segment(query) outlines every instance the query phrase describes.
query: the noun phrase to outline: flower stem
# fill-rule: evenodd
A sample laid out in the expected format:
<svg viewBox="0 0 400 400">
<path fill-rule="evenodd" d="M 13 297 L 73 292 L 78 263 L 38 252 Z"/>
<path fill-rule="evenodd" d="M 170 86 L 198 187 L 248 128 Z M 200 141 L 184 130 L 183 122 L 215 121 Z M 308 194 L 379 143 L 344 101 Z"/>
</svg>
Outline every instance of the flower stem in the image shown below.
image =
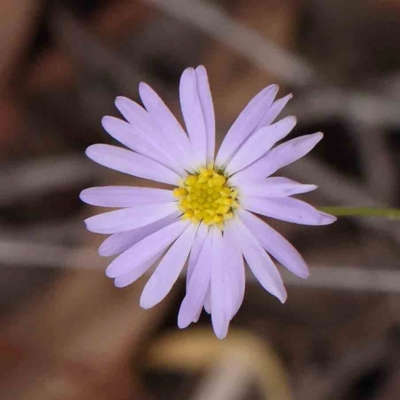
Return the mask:
<svg viewBox="0 0 400 400">
<path fill-rule="evenodd" d="M 390 219 L 400 219 L 400 209 L 390 208 L 385 208 L 363 207 L 352 207 L 330 206 L 326 206 L 324 207 L 319 207 L 319 210 L 323 211 L 330 214 L 337 216 L 347 216 L 354 217 L 352 216 L 361 217 L 380 217 Z"/>
</svg>

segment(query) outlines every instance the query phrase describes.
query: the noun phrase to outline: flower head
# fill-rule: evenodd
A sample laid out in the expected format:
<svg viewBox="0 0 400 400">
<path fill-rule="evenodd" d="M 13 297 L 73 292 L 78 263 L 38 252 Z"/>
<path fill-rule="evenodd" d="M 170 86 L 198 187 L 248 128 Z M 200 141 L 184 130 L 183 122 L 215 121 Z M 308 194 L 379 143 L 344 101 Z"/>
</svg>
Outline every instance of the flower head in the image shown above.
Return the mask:
<svg viewBox="0 0 400 400">
<path fill-rule="evenodd" d="M 99 253 L 104 256 L 120 255 L 108 266 L 106 273 L 119 288 L 129 285 L 155 265 L 155 270 L 144 288 L 140 301 L 142 308 L 150 308 L 164 299 L 188 262 L 186 293 L 179 312 L 178 325 L 183 328 L 197 321 L 203 307 L 211 314 L 214 331 L 218 339 L 226 336 L 230 322 L 242 303 L 245 289 L 245 261 L 261 285 L 283 303 L 287 296 L 282 279 L 270 255 L 299 277 L 306 278 L 309 274 L 306 263 L 290 243 L 255 214 L 303 225 L 325 225 L 334 222 L 336 218 L 290 196 L 315 190 L 316 185 L 304 185 L 282 177 L 271 177 L 276 171 L 306 155 L 322 138 L 322 132 L 300 137 L 275 145 L 286 137 L 297 123 L 293 116 L 273 123 L 292 95 L 275 100 L 278 89 L 276 85 L 268 86 L 253 98 L 230 128 L 215 157 L 215 121 L 213 105 L 206 71 L 203 66 L 185 69 L 180 84 L 180 101 L 187 134 L 161 99 L 148 85 L 140 83 L 139 90 L 144 107 L 126 98 L 118 97 L 115 104 L 127 121 L 105 116 L 102 122 L 106 131 L 129 149 L 102 144 L 91 145 L 87 150 L 88 157 L 101 165 L 134 176 L 170 185 L 171 189 L 117 186 L 89 188 L 81 192 L 81 199 L 87 203 L 103 207 L 121 208 L 89 218 L 85 221 L 89 231 L 110 235 L 100 246 Z"/>
</svg>

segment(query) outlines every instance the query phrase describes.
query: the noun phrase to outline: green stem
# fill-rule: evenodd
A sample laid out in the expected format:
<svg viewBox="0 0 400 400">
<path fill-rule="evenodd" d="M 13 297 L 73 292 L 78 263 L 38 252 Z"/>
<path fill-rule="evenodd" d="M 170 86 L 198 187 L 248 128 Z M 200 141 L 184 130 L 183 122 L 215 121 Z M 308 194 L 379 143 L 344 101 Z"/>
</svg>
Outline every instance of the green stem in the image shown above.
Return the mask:
<svg viewBox="0 0 400 400">
<path fill-rule="evenodd" d="M 330 206 L 324 207 L 319 207 L 319 210 L 323 211 L 330 214 L 337 216 L 346 216 L 369 217 L 380 217 L 390 219 L 400 219 L 400 209 L 389 208 L 383 209 L 384 208 L 362 207 L 352 207 Z"/>
</svg>

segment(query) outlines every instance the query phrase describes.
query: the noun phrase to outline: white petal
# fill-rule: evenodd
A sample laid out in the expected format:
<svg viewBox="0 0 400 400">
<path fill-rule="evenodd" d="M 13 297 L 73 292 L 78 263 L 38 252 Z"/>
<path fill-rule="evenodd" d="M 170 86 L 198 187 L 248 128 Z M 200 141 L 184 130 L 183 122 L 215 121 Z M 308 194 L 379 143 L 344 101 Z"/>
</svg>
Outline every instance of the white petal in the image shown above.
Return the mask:
<svg viewBox="0 0 400 400">
<path fill-rule="evenodd" d="M 282 144 L 269 151 L 266 155 L 255 162 L 248 167 L 240 171 L 231 177 L 230 178 L 230 183 L 235 186 L 247 182 L 261 180 L 271 175 L 279 169 L 296 161 L 304 156 L 313 149 L 318 142 L 323 138 L 323 134 L 319 132 L 311 135 L 306 135 L 293 139 Z"/>
<path fill-rule="evenodd" d="M 200 307 L 197 312 L 197 314 L 194 314 L 193 320 L 192 321 L 193 323 L 197 323 L 201 315 L 202 309 L 202 307 Z"/>
<path fill-rule="evenodd" d="M 102 124 L 105 130 L 115 139 L 136 152 L 152 159 L 153 160 L 163 162 L 163 154 L 159 151 L 159 147 L 150 142 L 147 136 L 142 135 L 134 126 L 126 122 L 111 116 L 107 116 L 102 118 Z"/>
<path fill-rule="evenodd" d="M 145 309 L 151 308 L 163 300 L 167 295 L 178 278 L 182 270 L 187 259 L 194 240 L 197 228 L 196 224 L 190 224 L 179 238 L 172 245 L 159 264 L 144 288 L 140 300 L 141 307 Z"/>
<path fill-rule="evenodd" d="M 190 278 L 189 284 L 186 291 L 186 295 L 181 305 L 178 317 L 178 324 L 179 328 L 186 328 L 191 322 L 195 320 L 201 310 L 210 280 L 211 274 L 212 239 L 211 241 L 210 231 L 208 231 L 207 236 L 202 247 L 196 264 Z"/>
<path fill-rule="evenodd" d="M 209 285 L 206 295 L 204 299 L 204 307 L 205 311 L 209 314 L 211 314 L 212 310 L 211 305 L 211 285 Z"/>
<path fill-rule="evenodd" d="M 213 309 L 213 310 L 211 314 L 213 329 L 215 334 L 218 339 L 224 339 L 227 335 L 229 328 L 230 321 L 227 316 L 220 307 L 216 310 Z M 213 302 L 213 306 L 214 308 L 214 304 Z"/>
<path fill-rule="evenodd" d="M 225 271 L 227 278 L 227 288 L 230 300 L 230 307 L 228 311 L 229 319 L 232 319 L 239 309 L 243 301 L 245 290 L 245 268 L 242 254 L 239 248 L 236 244 L 235 237 L 230 225 L 228 224 L 225 228 L 223 237 L 224 245 L 224 259 Z"/>
<path fill-rule="evenodd" d="M 237 217 L 233 220 L 229 221 L 235 234 L 236 243 L 241 249 L 249 267 L 258 281 L 267 291 L 278 298 L 283 303 L 286 301 L 287 295 L 282 279 L 276 267 L 271 259 L 251 232 Z"/>
<path fill-rule="evenodd" d="M 86 151 L 87 156 L 99 164 L 109 168 L 141 178 L 148 179 L 173 185 L 178 185 L 178 181 L 182 178 L 173 171 L 149 158 L 125 149 L 109 145 L 101 144 L 94 144 L 96 145 L 89 146 Z"/>
<path fill-rule="evenodd" d="M 270 106 L 278 90 L 278 85 L 271 85 L 264 89 L 251 100 L 235 121 L 225 137 L 218 152 L 216 159 L 216 163 L 217 167 L 225 167 L 239 147 L 247 138 L 252 132 L 259 122 L 266 111 Z"/>
<path fill-rule="evenodd" d="M 133 283 L 149 270 L 156 262 L 158 262 L 160 257 L 162 253 L 159 253 L 148 261 L 144 263 L 137 268 L 132 271 L 127 273 L 127 274 L 122 275 L 115 278 L 114 283 L 115 286 L 121 288 L 125 287 Z"/>
<path fill-rule="evenodd" d="M 215 117 L 213 104 L 208 78 L 207 73 L 205 67 L 201 65 L 197 67 L 195 71 L 197 79 L 197 84 L 198 92 L 205 122 L 207 139 L 207 164 L 214 161 L 215 147 Z"/>
<path fill-rule="evenodd" d="M 293 97 L 292 94 L 290 94 L 286 96 L 273 102 L 271 106 L 265 114 L 259 123 L 256 129 L 257 130 L 261 128 L 262 127 L 267 126 L 273 123 L 274 121 L 283 109 L 287 104 L 289 100 Z"/>
<path fill-rule="evenodd" d="M 177 203 L 163 203 L 159 204 L 138 206 L 134 208 L 130 208 L 122 209 L 101 214 L 91 217 L 85 220 L 86 226 L 89 231 L 97 233 L 106 234 L 129 231 L 135 229 L 151 224 L 176 212 L 177 210 Z"/>
<path fill-rule="evenodd" d="M 116 233 L 111 235 L 104 240 L 98 249 L 98 253 L 102 256 L 106 257 L 115 255 L 121 253 L 125 251 L 131 247 L 136 243 L 144 238 L 142 237 L 137 241 L 138 232 L 140 232 L 146 228 L 154 224 L 151 224 L 144 227 L 133 230 L 132 231 Z"/>
<path fill-rule="evenodd" d="M 187 282 L 186 289 L 188 289 L 189 284 L 195 265 L 197 264 L 200 252 L 205 242 L 205 240 L 208 234 L 208 228 L 205 224 L 201 223 L 198 228 L 192 248 L 190 254 L 188 263 L 187 276 Z"/>
<path fill-rule="evenodd" d="M 182 213 L 178 211 L 170 215 L 153 223 L 140 228 L 135 229 L 131 231 L 118 233 L 113 234 L 106 239 L 101 245 L 98 250 L 99 254 L 102 256 L 112 256 L 123 252 L 127 250 L 134 245 L 146 237 L 159 230 L 169 225 L 179 217 Z"/>
<path fill-rule="evenodd" d="M 141 187 L 117 186 L 109 186 L 105 187 L 95 187 L 83 190 L 80 194 L 81 200 L 88 204 L 104 207 L 134 207 L 147 204 L 171 202 L 175 200 L 171 190 Z"/>
<path fill-rule="evenodd" d="M 140 266 L 168 248 L 182 233 L 191 222 L 179 220 L 165 227 L 146 237 L 124 252 L 111 263 L 106 270 L 106 275 L 111 278 L 115 278 L 129 272 L 133 272 L 136 268 L 140 268 Z"/>
<path fill-rule="evenodd" d="M 180 165 L 175 162 L 165 153 L 164 149 L 152 136 L 144 134 L 133 125 L 119 119 L 107 116 L 102 119 L 102 124 L 104 128 L 110 135 L 121 143 L 140 154 L 149 158 L 158 163 L 160 163 L 172 169 L 182 176 L 184 175 L 184 170 Z"/>
<path fill-rule="evenodd" d="M 162 130 L 157 126 L 148 112 L 135 102 L 125 97 L 117 97 L 115 102 L 116 106 L 121 113 L 134 128 L 136 130 L 140 133 L 141 137 L 149 142 L 152 146 L 158 150 L 157 154 L 160 156 L 160 161 L 181 175 L 184 173 L 184 166 L 176 151 L 176 147 L 171 142 L 168 135 L 164 135 Z"/>
<path fill-rule="evenodd" d="M 222 339 L 227 335 L 230 319 L 230 311 L 231 311 L 229 295 L 229 285 L 226 268 L 226 264 L 223 258 L 224 250 L 224 246 L 220 229 L 213 227 L 211 232 L 212 238 L 211 279 L 211 307 L 212 311 L 211 316 L 213 329 L 217 338 Z"/>
<path fill-rule="evenodd" d="M 190 166 L 190 160 L 192 159 L 193 155 L 192 147 L 186 134 L 183 130 L 179 123 L 169 109 L 155 91 L 148 85 L 142 82 L 139 86 L 139 91 L 141 99 L 147 110 L 160 130 L 163 132 L 164 136 L 168 136 L 176 147 L 177 152 L 184 161 L 186 166 Z"/>
<path fill-rule="evenodd" d="M 240 193 L 245 196 L 270 197 L 268 198 L 279 197 L 286 197 L 291 196 L 297 194 L 306 193 L 315 190 L 317 187 L 317 185 L 307 184 L 302 184 L 283 177 L 271 177 L 264 180 L 240 185 Z"/>
<path fill-rule="evenodd" d="M 230 175 L 246 167 L 258 159 L 262 156 L 275 145 L 275 143 L 287 136 L 289 134 L 296 124 L 296 117 L 291 116 L 281 120 L 274 124 L 262 128 L 253 134 L 243 145 L 237 152 L 228 165 L 226 169 L 227 174 Z"/>
<path fill-rule="evenodd" d="M 240 218 L 258 240 L 265 250 L 269 253 L 279 262 L 290 271 L 301 278 L 308 278 L 309 272 L 308 267 L 301 255 L 298 252 L 285 238 L 258 217 L 247 211 L 243 210 L 238 210 L 238 214 Z"/>
<path fill-rule="evenodd" d="M 157 133 L 149 115 L 146 110 L 137 103 L 128 98 L 122 96 L 118 96 L 115 101 L 115 105 L 120 112 L 128 122 L 142 133 L 149 135 L 157 135 Z M 158 138 L 162 136 L 157 136 Z"/>
<path fill-rule="evenodd" d="M 144 153 L 143 153 L 141 148 L 143 144 L 141 139 L 139 135 L 135 129 L 128 123 L 117 118 L 110 116 L 106 116 L 102 118 L 102 125 L 105 130 L 115 139 L 124 145 L 128 147 L 133 150 L 142 154 L 148 155 L 149 151 L 146 147 L 143 149 Z"/>
<path fill-rule="evenodd" d="M 336 217 L 330 215 L 320 211 L 308 204 L 300 200 L 288 197 L 286 198 L 266 198 L 250 196 L 241 196 L 241 206 L 250 211 L 273 218 L 298 224 L 309 225 L 327 225 L 336 221 Z"/>
<path fill-rule="evenodd" d="M 194 150 L 196 163 L 198 167 L 204 167 L 206 164 L 207 149 L 206 134 L 206 127 L 197 87 L 197 81 L 195 72 L 193 68 L 187 68 L 182 74 L 180 82 L 180 102 L 183 116 L 192 146 Z"/>
</svg>

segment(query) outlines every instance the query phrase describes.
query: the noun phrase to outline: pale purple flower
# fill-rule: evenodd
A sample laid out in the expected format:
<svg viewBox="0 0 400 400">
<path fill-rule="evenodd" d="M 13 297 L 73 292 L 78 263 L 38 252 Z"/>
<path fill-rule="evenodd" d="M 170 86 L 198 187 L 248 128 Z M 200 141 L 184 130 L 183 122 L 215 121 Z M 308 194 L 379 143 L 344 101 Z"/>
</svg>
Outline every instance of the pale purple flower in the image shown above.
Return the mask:
<svg viewBox="0 0 400 400">
<path fill-rule="evenodd" d="M 283 303 L 287 297 L 283 281 L 270 255 L 298 277 L 307 278 L 309 274 L 307 264 L 290 243 L 255 214 L 303 225 L 328 225 L 337 219 L 291 196 L 316 189 L 316 185 L 304 185 L 282 177 L 270 177 L 276 171 L 306 155 L 323 137 L 322 132 L 300 137 L 275 145 L 286 137 L 297 123 L 292 116 L 273 123 L 292 95 L 275 100 L 278 89 L 276 85 L 268 86 L 253 98 L 230 128 L 215 157 L 215 117 L 206 69 L 201 65 L 195 69 L 189 68 L 183 72 L 180 83 L 180 101 L 187 134 L 160 98 L 147 84 L 141 83 L 139 87 L 140 96 L 145 108 L 124 97 L 117 97 L 116 106 L 127 121 L 105 116 L 102 122 L 106 132 L 129 149 L 103 144 L 94 144 L 87 149 L 87 156 L 101 165 L 130 175 L 171 185 L 171 189 L 118 186 L 89 188 L 81 193 L 81 200 L 96 206 L 121 208 L 89 218 L 85 222 L 89 231 L 110 235 L 98 249 L 101 256 L 111 256 L 121 253 L 106 269 L 107 276 L 114 279 L 116 287 L 124 287 L 134 282 L 152 267 L 156 266 L 141 295 L 140 304 L 145 310 L 164 300 L 188 261 L 186 292 L 178 315 L 178 326 L 183 328 L 197 321 L 203 307 L 211 315 L 214 332 L 219 339 L 226 336 L 230 322 L 242 304 L 245 288 L 245 261 L 260 284 Z"/>
</svg>

